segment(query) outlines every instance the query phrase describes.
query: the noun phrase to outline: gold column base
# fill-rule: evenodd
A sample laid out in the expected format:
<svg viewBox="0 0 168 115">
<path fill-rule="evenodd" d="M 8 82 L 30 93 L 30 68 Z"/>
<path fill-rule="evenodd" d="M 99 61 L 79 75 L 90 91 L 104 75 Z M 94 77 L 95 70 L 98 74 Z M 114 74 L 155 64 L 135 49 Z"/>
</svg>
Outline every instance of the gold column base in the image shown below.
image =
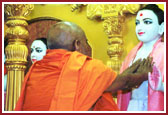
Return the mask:
<svg viewBox="0 0 168 115">
<path fill-rule="evenodd" d="M 12 71 L 8 71 L 7 85 L 9 86 L 6 86 L 10 88 L 8 89 L 14 89 L 12 90 L 7 90 L 6 95 L 6 101 L 5 110 L 8 111 L 13 111 L 15 108 L 16 104 L 21 92 L 21 89 L 22 83 L 24 79 L 24 71 L 20 70 L 10 70 Z M 16 84 L 18 85 L 15 85 Z"/>
</svg>

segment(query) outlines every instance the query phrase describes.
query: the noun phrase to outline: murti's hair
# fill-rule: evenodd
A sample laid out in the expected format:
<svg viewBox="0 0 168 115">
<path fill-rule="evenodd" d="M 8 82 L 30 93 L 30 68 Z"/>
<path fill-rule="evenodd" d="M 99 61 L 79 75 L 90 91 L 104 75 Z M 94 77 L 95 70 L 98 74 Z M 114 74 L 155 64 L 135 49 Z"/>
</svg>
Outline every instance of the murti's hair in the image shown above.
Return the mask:
<svg viewBox="0 0 168 115">
<path fill-rule="evenodd" d="M 44 37 L 40 38 L 38 38 L 34 40 L 39 40 L 43 42 L 45 44 L 47 49 L 48 49 L 47 42 L 47 38 L 42 38 Z"/>
<path fill-rule="evenodd" d="M 156 4 L 149 4 L 147 5 L 141 9 L 139 10 L 151 10 L 155 13 L 158 18 L 158 20 L 159 26 L 163 21 L 164 23 L 164 14 L 163 10 L 159 8 Z"/>
<path fill-rule="evenodd" d="M 5 54 L 5 49 L 8 44 L 8 39 L 6 37 L 4 40 L 4 52 Z"/>
</svg>

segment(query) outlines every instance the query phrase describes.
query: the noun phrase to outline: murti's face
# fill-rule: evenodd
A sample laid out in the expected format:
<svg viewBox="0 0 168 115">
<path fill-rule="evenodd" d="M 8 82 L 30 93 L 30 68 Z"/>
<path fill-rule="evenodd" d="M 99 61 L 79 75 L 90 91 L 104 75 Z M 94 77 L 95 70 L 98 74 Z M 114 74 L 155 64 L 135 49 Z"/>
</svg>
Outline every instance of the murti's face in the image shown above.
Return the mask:
<svg viewBox="0 0 168 115">
<path fill-rule="evenodd" d="M 33 64 L 35 61 L 38 61 L 43 59 L 43 55 L 44 57 L 46 55 L 46 51 L 47 49 L 45 44 L 40 40 L 36 40 L 32 43 L 31 48 L 31 60 Z"/>
<path fill-rule="evenodd" d="M 145 43 L 145 42 L 149 42 L 153 40 L 158 39 L 159 33 L 159 26 L 158 19 L 156 15 L 153 11 L 149 10 L 140 10 L 137 15 L 136 20 L 136 34 L 139 40 Z"/>
</svg>

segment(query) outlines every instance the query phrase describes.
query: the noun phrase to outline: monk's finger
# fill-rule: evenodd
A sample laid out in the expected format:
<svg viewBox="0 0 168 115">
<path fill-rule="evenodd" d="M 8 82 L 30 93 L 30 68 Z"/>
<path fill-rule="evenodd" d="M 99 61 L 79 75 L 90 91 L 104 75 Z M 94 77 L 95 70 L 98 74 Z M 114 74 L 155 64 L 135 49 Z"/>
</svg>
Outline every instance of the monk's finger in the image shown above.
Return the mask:
<svg viewBox="0 0 168 115">
<path fill-rule="evenodd" d="M 132 64 L 132 66 L 139 64 L 140 64 L 141 60 L 142 59 L 138 59 L 137 61 Z"/>
<path fill-rule="evenodd" d="M 146 59 L 144 58 L 141 63 L 140 65 L 141 67 L 144 66 L 144 65 L 146 61 Z"/>
<path fill-rule="evenodd" d="M 152 63 L 153 59 L 152 57 L 149 57 L 148 66 L 150 70 L 151 73 L 153 68 L 154 63 L 153 61 Z"/>
<path fill-rule="evenodd" d="M 129 72 L 134 73 L 136 70 L 137 72 L 137 68 L 138 69 L 140 65 L 139 60 L 138 63 L 131 65 L 129 69 Z"/>
<path fill-rule="evenodd" d="M 150 64 L 153 68 L 154 61 L 153 63 L 153 57 L 150 57 Z"/>
<path fill-rule="evenodd" d="M 153 61 L 152 63 L 153 59 L 154 58 L 150 57 L 149 56 L 148 67 L 151 67 L 152 69 L 153 65 Z"/>
</svg>

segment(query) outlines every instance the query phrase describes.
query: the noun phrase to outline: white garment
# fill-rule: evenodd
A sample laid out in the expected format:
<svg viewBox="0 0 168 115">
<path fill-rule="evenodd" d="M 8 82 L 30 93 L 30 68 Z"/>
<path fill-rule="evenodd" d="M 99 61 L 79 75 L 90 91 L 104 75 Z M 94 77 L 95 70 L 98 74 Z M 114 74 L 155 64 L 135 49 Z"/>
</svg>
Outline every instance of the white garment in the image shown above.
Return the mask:
<svg viewBox="0 0 168 115">
<path fill-rule="evenodd" d="M 147 111 L 148 103 L 148 81 L 144 81 L 138 88 L 132 90 L 132 94 L 131 99 L 128 106 L 127 111 Z"/>
<path fill-rule="evenodd" d="M 132 90 L 131 100 L 129 102 L 128 106 L 127 111 L 147 111 L 148 109 L 148 81 L 149 80 L 145 81 L 137 88 Z M 150 47 L 148 50 L 146 50 L 142 48 L 137 52 L 135 59 L 132 61 L 134 62 L 141 58 L 142 59 L 147 58 L 152 50 Z M 132 63 L 129 64 L 132 65 Z"/>
</svg>

